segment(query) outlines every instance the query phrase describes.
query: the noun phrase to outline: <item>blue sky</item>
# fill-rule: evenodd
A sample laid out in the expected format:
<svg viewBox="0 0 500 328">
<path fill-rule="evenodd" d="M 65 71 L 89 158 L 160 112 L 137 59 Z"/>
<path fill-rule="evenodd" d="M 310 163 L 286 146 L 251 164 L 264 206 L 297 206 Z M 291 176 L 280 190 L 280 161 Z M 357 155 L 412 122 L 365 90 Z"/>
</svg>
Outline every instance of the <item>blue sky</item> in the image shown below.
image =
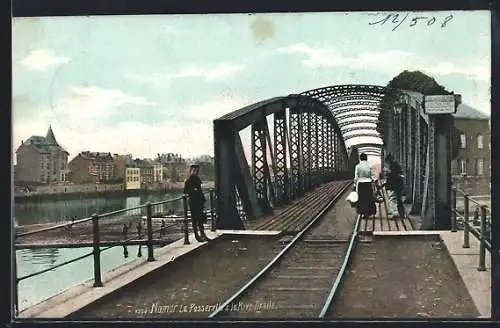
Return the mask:
<svg viewBox="0 0 500 328">
<path fill-rule="evenodd" d="M 369 25 L 384 17 L 385 13 L 340 13 L 184 15 L 63 17 L 21 18 L 13 20 L 13 151 L 30 135 L 44 135 L 50 123 L 58 140 L 70 153 L 70 158 L 85 150 L 133 154 L 138 157 L 154 157 L 156 153 L 173 152 L 189 157 L 213 152 L 212 120 L 226 113 L 270 97 L 287 95 L 325 86 L 343 84 L 385 84 L 404 69 L 425 71 L 448 89 L 462 94 L 463 102 L 486 113 L 490 113 L 490 12 L 472 12 L 436 12 L 410 13 L 406 21 L 394 32 L 392 23 Z M 410 28 L 411 18 L 418 16 L 436 17 L 436 22 L 429 27 L 423 19 Z M 450 13 L 454 17 L 441 29 L 440 24 Z"/>
</svg>

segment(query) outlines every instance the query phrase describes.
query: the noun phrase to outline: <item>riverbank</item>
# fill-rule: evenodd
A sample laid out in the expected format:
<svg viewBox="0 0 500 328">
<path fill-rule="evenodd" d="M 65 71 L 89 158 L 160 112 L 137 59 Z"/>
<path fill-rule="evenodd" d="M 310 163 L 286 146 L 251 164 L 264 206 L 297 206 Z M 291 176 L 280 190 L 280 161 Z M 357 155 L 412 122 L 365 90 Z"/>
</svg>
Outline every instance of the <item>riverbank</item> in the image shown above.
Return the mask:
<svg viewBox="0 0 500 328">
<path fill-rule="evenodd" d="M 93 228 L 92 221 L 76 224 L 71 224 L 71 221 L 64 221 L 57 224 L 51 223 L 33 224 L 15 227 L 15 232 L 17 236 L 15 243 L 17 245 L 32 245 L 30 248 L 63 245 L 67 247 L 74 245 L 87 243 L 91 244 L 93 240 Z M 120 217 L 101 220 L 99 224 L 99 233 L 101 242 L 118 242 L 136 236 L 135 240 L 147 238 L 147 227 L 145 219 L 140 216 L 134 216 L 132 217 Z M 153 238 L 159 240 L 177 238 L 182 232 L 182 221 L 169 219 L 156 218 L 152 220 Z M 33 234 L 24 236 L 18 236 L 21 234 L 50 228 L 55 226 L 62 226 L 62 227 Z M 140 232 L 136 229 L 140 222 L 142 228 Z M 125 235 L 123 228 L 125 224 L 128 228 Z M 165 226 L 161 225 L 165 222 Z"/>
<path fill-rule="evenodd" d="M 39 187 L 34 192 L 24 193 L 16 193 L 14 197 L 15 203 L 52 201 L 57 200 L 67 200 L 83 198 L 107 198 L 132 196 L 136 196 L 174 192 L 182 192 L 184 185 L 183 181 L 175 183 L 164 183 L 155 185 L 148 188 L 131 190 L 125 190 L 121 184 L 106 184 L 84 185 L 59 185 Z M 203 184 L 203 188 L 207 190 L 214 187 L 214 182 L 210 181 Z"/>
</svg>

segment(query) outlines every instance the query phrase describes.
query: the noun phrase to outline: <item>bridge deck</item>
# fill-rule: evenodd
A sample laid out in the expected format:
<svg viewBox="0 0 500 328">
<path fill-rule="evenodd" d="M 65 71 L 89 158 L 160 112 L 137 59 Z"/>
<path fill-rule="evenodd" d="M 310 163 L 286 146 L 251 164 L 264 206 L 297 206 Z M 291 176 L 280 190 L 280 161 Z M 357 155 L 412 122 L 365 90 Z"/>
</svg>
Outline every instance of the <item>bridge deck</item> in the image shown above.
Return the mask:
<svg viewBox="0 0 500 328">
<path fill-rule="evenodd" d="M 47 318 L 66 317 L 71 319 L 94 318 L 154 318 L 193 317 L 206 318 L 215 308 L 264 266 L 272 258 L 282 250 L 287 241 L 279 229 L 289 233 L 296 231 L 310 220 L 311 215 L 304 215 L 302 208 L 311 209 L 320 208 L 333 198 L 334 193 L 349 184 L 345 181 L 326 184 L 309 193 L 289 206 L 274 211 L 275 216 L 246 222 L 247 231 L 218 231 L 210 236 L 217 238 L 211 243 L 196 243 L 191 236 L 192 245 L 182 245 L 182 240 L 156 251 L 156 262 L 135 261 L 104 275 L 104 287 L 92 288 L 91 282 L 77 286 L 22 312 L 21 318 Z M 371 242 L 363 243 L 357 259 L 370 264 L 371 268 L 356 267 L 355 263 L 347 277 L 352 280 L 357 271 L 365 277 L 356 280 L 359 286 L 352 290 L 347 279 L 343 301 L 335 304 L 346 303 L 346 307 L 333 308 L 332 316 L 343 317 L 353 313 L 361 317 L 398 316 L 409 314 L 413 316 L 437 315 L 466 316 L 489 315 L 489 282 L 486 276 L 489 272 L 483 272 L 479 282 L 474 280 L 477 272 L 471 261 L 478 259 L 467 254 L 471 253 L 478 254 L 475 239 L 471 238 L 471 250 L 463 252 L 459 245 L 462 233 L 416 231 L 414 221 L 395 222 L 387 219 L 385 204 L 380 204 L 375 220 L 364 220 L 359 228 L 374 237 Z M 459 272 L 454 274 L 465 281 L 465 288 L 460 288 L 457 292 L 440 294 L 440 290 L 456 289 L 456 280 L 443 280 L 433 268 L 432 274 L 423 275 L 413 268 L 427 262 L 437 267 L 437 262 L 426 246 L 428 242 L 414 244 L 419 246 L 413 249 L 412 240 L 430 234 L 440 237 L 452 260 Z M 328 212 L 320 226 L 321 238 L 348 232 L 346 227 L 352 225 L 355 211 L 345 202 L 345 193 Z M 375 310 L 366 304 L 366 295 L 361 297 L 359 293 L 368 293 L 371 304 L 385 304 L 389 298 L 396 305 L 399 297 L 426 287 L 429 281 L 435 281 L 437 287 L 434 299 L 414 297 L 413 307 L 402 312 L 388 304 L 385 309 Z M 417 300 L 426 309 L 432 309 L 437 298 L 443 304 L 454 304 L 457 293 L 463 296 L 452 312 L 441 311 L 417 310 Z M 394 279 L 408 285 L 398 285 L 394 288 L 385 287 L 379 276 L 383 271 L 389 280 Z M 388 245 L 382 246 L 376 240 L 391 240 Z M 398 245 L 399 253 L 394 254 L 389 250 Z M 394 266 L 404 267 L 404 274 L 396 270 Z M 454 270 L 447 264 L 448 273 Z M 294 312 L 289 312 L 288 316 L 293 317 Z M 427 251 L 418 252 L 418 247 Z M 341 238 L 347 239 L 348 234 Z"/>
</svg>

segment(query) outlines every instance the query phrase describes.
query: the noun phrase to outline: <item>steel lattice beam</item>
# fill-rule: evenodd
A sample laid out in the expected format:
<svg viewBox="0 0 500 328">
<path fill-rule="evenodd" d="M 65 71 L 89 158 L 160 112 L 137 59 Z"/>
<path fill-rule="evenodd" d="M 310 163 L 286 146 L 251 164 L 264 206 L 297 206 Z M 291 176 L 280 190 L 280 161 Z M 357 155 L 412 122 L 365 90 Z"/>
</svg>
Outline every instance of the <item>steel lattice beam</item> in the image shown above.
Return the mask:
<svg viewBox="0 0 500 328">
<path fill-rule="evenodd" d="M 372 118 L 368 119 L 370 120 L 351 120 L 347 121 L 345 120 L 341 122 L 338 123 L 339 128 L 343 129 L 342 128 L 350 125 L 359 124 L 378 124 L 375 122 L 377 121 Z"/>
<path fill-rule="evenodd" d="M 289 198 L 288 185 L 288 174 L 286 158 L 287 158 L 287 131 L 285 110 L 274 113 L 274 125 L 273 123 L 274 131 L 274 156 L 276 160 L 276 166 L 275 179 L 277 195 L 276 200 L 278 205 L 287 202 Z"/>
<path fill-rule="evenodd" d="M 313 113 L 302 113 L 302 119 L 304 123 L 302 131 L 302 146 L 303 158 L 302 165 L 303 169 L 302 180 L 303 191 L 309 190 L 311 183 L 311 170 L 312 156 L 313 152 L 311 148 L 313 148 L 315 141 L 312 135 L 313 127 L 313 123 L 311 122 L 313 118 Z"/>
<path fill-rule="evenodd" d="M 375 137 L 380 138 L 380 135 L 376 132 L 365 132 L 363 133 L 358 133 L 350 135 L 344 135 L 344 140 L 346 140 L 358 137 Z"/>
<path fill-rule="evenodd" d="M 291 190 L 292 199 L 296 198 L 301 194 L 302 186 L 302 171 L 301 167 L 302 157 L 302 132 L 301 134 L 302 126 L 301 113 L 294 111 L 290 111 L 289 119 L 290 133 L 290 142 L 291 148 L 290 153 L 291 163 L 292 181 L 291 186 L 293 187 Z"/>
<path fill-rule="evenodd" d="M 263 119 L 252 124 L 251 132 L 252 136 L 252 163 L 254 183 L 258 201 L 263 212 L 268 212 L 270 206 L 268 198 L 268 185 L 269 173 L 267 159 L 267 151 L 266 138 L 264 124 L 267 124 L 267 120 Z"/>
<path fill-rule="evenodd" d="M 354 114 L 346 114 L 340 117 L 336 117 L 337 121 L 344 120 L 348 118 L 352 118 L 357 117 L 355 118 L 366 117 L 370 117 L 376 119 L 374 120 L 378 120 L 378 117 L 379 113 L 365 113 L 361 114 L 357 113 L 352 113 Z"/>
<path fill-rule="evenodd" d="M 331 104 L 327 102 L 325 103 L 328 107 L 330 110 L 335 111 L 341 108 L 352 107 L 366 107 L 370 108 L 379 106 L 379 103 L 376 103 L 368 101 L 351 101 L 353 102 L 343 103 L 336 103 L 332 102 Z"/>
<path fill-rule="evenodd" d="M 377 107 L 354 107 L 352 108 L 344 108 L 332 110 L 333 114 L 337 117 L 337 116 L 342 115 L 346 113 L 353 113 L 361 111 L 371 112 L 375 112 L 378 114 L 380 109 Z"/>
<path fill-rule="evenodd" d="M 359 126 L 345 127 L 341 128 L 341 130 L 343 134 L 358 130 L 374 130 L 374 127 L 370 125 L 371 126 Z"/>
</svg>

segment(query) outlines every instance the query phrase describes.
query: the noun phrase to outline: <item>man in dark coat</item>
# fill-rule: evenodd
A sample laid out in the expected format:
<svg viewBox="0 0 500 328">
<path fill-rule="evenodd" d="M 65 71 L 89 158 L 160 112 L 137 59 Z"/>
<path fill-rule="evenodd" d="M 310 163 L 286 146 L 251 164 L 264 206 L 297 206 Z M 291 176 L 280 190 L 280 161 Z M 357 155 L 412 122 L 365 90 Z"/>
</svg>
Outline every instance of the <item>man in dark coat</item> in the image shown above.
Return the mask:
<svg viewBox="0 0 500 328">
<path fill-rule="evenodd" d="M 184 187 L 184 193 L 189 196 L 189 205 L 191 213 L 191 219 L 194 233 L 197 241 L 201 242 L 211 240 L 205 235 L 204 228 L 204 223 L 206 223 L 206 216 L 204 210 L 205 198 L 201 186 L 201 180 L 199 177 L 199 165 L 194 164 L 190 166 L 190 175 L 185 182 Z"/>
<path fill-rule="evenodd" d="M 386 167 L 384 169 L 386 180 L 385 186 L 389 198 L 388 203 L 388 215 L 394 219 L 399 218 L 406 218 L 405 209 L 402 200 L 402 195 L 404 187 L 402 175 L 402 169 L 399 163 L 395 160 L 391 154 L 388 154 L 385 159 L 386 163 Z"/>
</svg>

